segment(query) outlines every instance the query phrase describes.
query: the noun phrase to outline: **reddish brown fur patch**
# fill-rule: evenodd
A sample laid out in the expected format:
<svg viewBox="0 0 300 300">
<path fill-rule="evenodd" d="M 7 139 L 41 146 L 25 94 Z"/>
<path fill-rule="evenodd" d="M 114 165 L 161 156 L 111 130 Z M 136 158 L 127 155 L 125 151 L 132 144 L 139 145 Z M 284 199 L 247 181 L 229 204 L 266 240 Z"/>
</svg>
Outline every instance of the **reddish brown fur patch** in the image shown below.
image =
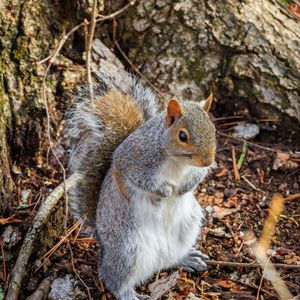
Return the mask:
<svg viewBox="0 0 300 300">
<path fill-rule="evenodd" d="M 117 184 L 117 186 L 120 192 L 126 199 L 130 201 L 130 195 L 124 183 L 121 172 L 115 167 L 113 168 L 115 180 Z"/>
<path fill-rule="evenodd" d="M 93 103 L 95 107 L 95 114 L 98 115 L 106 127 L 114 128 L 115 133 L 115 137 L 117 141 L 125 136 L 127 136 L 131 133 L 143 123 L 144 117 L 141 109 L 139 108 L 134 99 L 126 95 L 116 91 L 110 91 L 103 96 L 93 99 Z"/>
</svg>

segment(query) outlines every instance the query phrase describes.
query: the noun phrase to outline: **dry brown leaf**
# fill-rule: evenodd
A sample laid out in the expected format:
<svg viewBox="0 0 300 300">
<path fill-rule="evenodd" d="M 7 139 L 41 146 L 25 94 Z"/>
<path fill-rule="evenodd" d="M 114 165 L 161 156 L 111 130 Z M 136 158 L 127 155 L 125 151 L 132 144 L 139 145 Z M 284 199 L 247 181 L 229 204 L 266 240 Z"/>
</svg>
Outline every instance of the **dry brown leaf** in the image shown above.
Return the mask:
<svg viewBox="0 0 300 300">
<path fill-rule="evenodd" d="M 283 262 L 290 265 L 293 264 L 297 264 L 299 263 L 300 265 L 300 256 L 294 256 L 290 258 L 288 258 L 283 260 Z"/>
<path fill-rule="evenodd" d="M 218 286 L 219 286 L 223 288 L 227 288 L 233 290 L 239 290 L 244 288 L 242 287 L 236 283 L 230 280 L 219 279 L 221 280 L 217 280 L 215 284 Z"/>
<path fill-rule="evenodd" d="M 300 7 L 296 5 L 289 4 L 288 6 L 289 10 L 293 13 L 298 17 L 300 18 Z"/>
<path fill-rule="evenodd" d="M 280 169 L 283 170 L 290 171 L 294 170 L 299 166 L 297 162 L 290 160 L 290 156 L 288 153 L 278 152 L 276 153 L 276 157 L 273 163 L 273 169 L 276 170 Z"/>
<path fill-rule="evenodd" d="M 224 193 L 222 192 L 217 191 L 214 196 L 214 204 L 219 204 L 223 203 L 224 197 Z"/>
<path fill-rule="evenodd" d="M 238 211 L 240 209 L 236 208 L 225 208 L 216 206 L 212 207 L 214 208 L 214 212 L 212 214 L 213 217 L 216 218 L 221 219 L 228 215 L 229 215 Z"/>
</svg>

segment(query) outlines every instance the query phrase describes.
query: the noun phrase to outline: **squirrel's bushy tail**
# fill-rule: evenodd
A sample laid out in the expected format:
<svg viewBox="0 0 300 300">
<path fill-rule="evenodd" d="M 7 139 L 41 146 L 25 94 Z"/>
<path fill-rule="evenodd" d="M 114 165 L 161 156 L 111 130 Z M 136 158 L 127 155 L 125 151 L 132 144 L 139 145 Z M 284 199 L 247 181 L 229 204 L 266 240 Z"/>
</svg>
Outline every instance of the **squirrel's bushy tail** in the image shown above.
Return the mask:
<svg viewBox="0 0 300 300">
<path fill-rule="evenodd" d="M 86 225 L 94 225 L 97 205 L 101 185 L 105 175 L 110 165 L 113 152 L 122 141 L 131 133 L 157 113 L 158 106 L 155 94 L 141 83 L 132 75 L 125 73 L 117 75 L 109 75 L 98 73 L 97 81 L 94 85 L 94 98 L 90 99 L 89 94 L 89 90 L 87 86 L 82 87 L 75 96 L 74 108 L 67 113 L 67 122 L 65 134 L 70 151 L 69 166 L 69 174 L 78 174 L 80 178 L 76 187 L 72 188 L 69 192 L 71 210 L 76 220 L 84 216 Z"/>
</svg>

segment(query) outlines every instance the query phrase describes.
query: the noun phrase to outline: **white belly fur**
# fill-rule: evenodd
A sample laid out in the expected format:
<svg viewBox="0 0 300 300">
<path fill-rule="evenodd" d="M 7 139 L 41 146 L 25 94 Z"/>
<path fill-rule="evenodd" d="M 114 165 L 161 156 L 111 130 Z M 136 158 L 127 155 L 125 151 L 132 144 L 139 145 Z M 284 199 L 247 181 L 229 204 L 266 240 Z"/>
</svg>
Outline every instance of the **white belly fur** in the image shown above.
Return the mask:
<svg viewBox="0 0 300 300">
<path fill-rule="evenodd" d="M 202 209 L 196 200 L 192 192 L 190 192 L 180 197 L 163 198 L 159 203 L 155 204 L 144 195 L 140 195 L 139 199 L 135 199 L 136 203 L 136 214 L 138 217 L 137 227 L 138 226 L 137 244 L 138 244 L 135 274 L 132 279 L 133 286 L 144 281 L 158 271 L 176 265 L 189 251 L 195 243 L 199 234 L 203 218 L 203 214 Z"/>
</svg>

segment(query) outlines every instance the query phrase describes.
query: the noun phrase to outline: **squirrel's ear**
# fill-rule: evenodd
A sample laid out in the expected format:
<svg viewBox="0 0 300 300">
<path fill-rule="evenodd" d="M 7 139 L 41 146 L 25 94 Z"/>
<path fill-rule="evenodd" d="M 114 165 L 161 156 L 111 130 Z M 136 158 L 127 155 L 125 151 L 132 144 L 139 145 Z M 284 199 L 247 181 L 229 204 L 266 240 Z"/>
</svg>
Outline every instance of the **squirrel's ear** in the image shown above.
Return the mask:
<svg viewBox="0 0 300 300">
<path fill-rule="evenodd" d="M 168 101 L 167 108 L 166 125 L 168 127 L 169 127 L 174 123 L 176 119 L 179 119 L 182 115 L 182 109 L 180 105 L 177 100 L 173 99 L 172 99 Z"/>
<path fill-rule="evenodd" d="M 207 99 L 206 99 L 203 107 L 204 111 L 209 112 L 211 105 L 213 101 L 213 93 L 211 93 Z"/>
</svg>

